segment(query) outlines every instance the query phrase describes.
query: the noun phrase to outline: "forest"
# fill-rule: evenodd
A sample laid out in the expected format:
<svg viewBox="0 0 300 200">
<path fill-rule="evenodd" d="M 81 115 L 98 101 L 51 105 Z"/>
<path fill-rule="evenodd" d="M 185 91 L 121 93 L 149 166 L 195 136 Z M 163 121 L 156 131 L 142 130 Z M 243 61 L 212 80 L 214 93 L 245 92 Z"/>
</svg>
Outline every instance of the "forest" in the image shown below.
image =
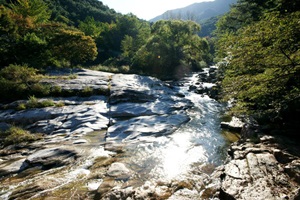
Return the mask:
<svg viewBox="0 0 300 200">
<path fill-rule="evenodd" d="M 231 113 L 241 116 L 250 115 L 263 124 L 270 124 L 271 129 L 282 130 L 292 134 L 299 128 L 300 112 L 300 53 L 299 49 L 300 41 L 300 20 L 299 1 L 277 0 L 239 0 L 232 6 L 230 11 L 218 19 L 217 28 L 212 38 L 199 37 L 200 25 L 193 21 L 173 20 L 163 20 L 153 23 L 141 20 L 132 14 L 123 15 L 103 5 L 101 1 L 91 0 L 74 1 L 70 0 L 18 0 L 10 1 L 0 0 L 0 83 L 1 101 L 9 101 L 21 98 L 26 98 L 30 95 L 42 96 L 53 95 L 54 91 L 39 83 L 42 75 L 49 67 L 67 68 L 84 67 L 109 71 L 156 76 L 161 79 L 180 79 L 183 74 L 203 68 L 215 61 L 222 61 L 220 66 L 223 101 L 234 100 L 235 105 Z"/>
<path fill-rule="evenodd" d="M 234 99 L 236 103 L 232 111 L 237 115 L 252 115 L 261 124 L 267 124 L 272 127 L 266 127 L 266 129 L 276 130 L 273 133 L 278 133 L 283 129 L 285 134 L 296 134 L 299 128 L 300 112 L 300 53 L 299 49 L 300 41 L 300 1 L 274 0 L 268 0 L 264 1 L 254 0 L 240 0 L 234 5 L 228 13 L 218 20 L 216 35 L 218 39 L 217 46 L 217 55 L 222 58 L 227 58 L 228 63 L 222 66 L 223 76 L 222 86 L 223 90 L 223 95 L 225 99 Z"/>
</svg>

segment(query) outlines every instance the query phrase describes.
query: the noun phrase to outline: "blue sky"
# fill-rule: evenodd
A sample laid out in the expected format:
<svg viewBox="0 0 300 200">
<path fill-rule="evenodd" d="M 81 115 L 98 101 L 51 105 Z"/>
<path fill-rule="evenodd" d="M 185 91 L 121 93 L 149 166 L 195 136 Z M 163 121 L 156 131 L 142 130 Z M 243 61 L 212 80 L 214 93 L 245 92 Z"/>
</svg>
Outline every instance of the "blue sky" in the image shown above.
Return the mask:
<svg viewBox="0 0 300 200">
<path fill-rule="evenodd" d="M 149 20 L 155 17 L 164 13 L 165 11 L 178 8 L 181 8 L 197 2 L 210 1 L 208 0 L 99 0 L 103 2 L 103 4 L 108 6 L 116 11 L 121 13 L 124 14 L 132 13 L 138 17 L 142 19 Z"/>
</svg>

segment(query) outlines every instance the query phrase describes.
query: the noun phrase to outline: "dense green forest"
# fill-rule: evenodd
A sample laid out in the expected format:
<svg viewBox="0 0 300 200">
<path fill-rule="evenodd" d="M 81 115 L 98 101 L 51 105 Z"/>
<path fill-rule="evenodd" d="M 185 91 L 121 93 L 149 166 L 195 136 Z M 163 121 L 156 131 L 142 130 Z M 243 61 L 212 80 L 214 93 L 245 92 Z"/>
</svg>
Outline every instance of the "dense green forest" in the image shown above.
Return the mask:
<svg viewBox="0 0 300 200">
<path fill-rule="evenodd" d="M 217 25 L 218 47 L 218 53 L 221 58 L 226 57 L 228 62 L 223 67 L 224 72 L 223 91 L 225 98 L 230 99 L 235 99 L 237 103 L 233 111 L 239 115 L 251 114 L 262 123 L 273 124 L 273 129 L 286 128 L 285 132 L 295 133 L 299 129 L 300 111 L 300 53 L 299 49 L 300 43 L 300 1 L 276 0 L 268 0 L 264 1 L 256 0 L 238 0 L 237 4 L 233 5 L 230 11 L 219 20 Z"/>
<path fill-rule="evenodd" d="M 93 0 L 74 1 L 70 0 L 0 0 L 0 7 L 0 90 L 2 94 L 1 100 L 11 100 L 19 98 L 25 98 L 32 94 L 39 95 L 50 95 L 54 92 L 39 83 L 42 71 L 50 67 L 91 67 L 108 70 L 123 71 L 155 76 L 164 79 L 171 79 L 178 78 L 191 70 L 197 70 L 208 65 L 213 59 L 212 51 L 215 47 L 204 38 L 197 36 L 201 27 L 193 21 L 171 20 L 163 20 L 153 23 L 141 20 L 132 14 L 123 15 L 103 5 L 101 1 Z M 300 119 L 300 71 L 299 67 L 300 59 L 299 47 L 300 43 L 300 20 L 299 1 L 277 0 L 239 0 L 232 6 L 230 11 L 218 20 L 215 35 L 210 41 L 216 41 L 217 57 L 227 59 L 221 67 L 223 95 L 225 100 L 233 99 L 236 103 L 232 111 L 237 115 L 252 115 L 262 123 L 273 123 L 276 129 L 283 127 L 295 130 L 299 127 L 298 123 Z M 214 23 L 218 18 L 213 18 L 209 24 Z"/>
<path fill-rule="evenodd" d="M 200 28 L 197 24 L 190 21 L 177 21 L 151 24 L 138 18 L 132 14 L 122 15 L 103 5 L 100 1 L 92 0 L 87 0 L 78 2 L 70 0 L 58 0 L 54 1 L 42 0 L 17 0 L 10 2 L 2 3 L 1 8 L 1 46 L 0 50 L 3 57 L 0 62 L 1 68 L 12 64 L 27 64 L 31 67 L 38 68 L 43 68 L 47 66 L 70 67 L 78 65 L 103 65 L 117 67 L 125 65 L 129 66 L 134 72 L 155 75 L 162 78 L 172 78 L 178 66 L 185 68 L 199 68 L 201 63 L 203 66 L 213 58 L 208 55 L 208 46 L 205 40 L 198 37 L 196 33 Z M 157 66 L 146 66 L 154 57 L 157 62 Z M 156 72 L 156 70 L 150 68 L 161 68 L 163 65 L 165 69 L 160 72 Z M 143 54 L 147 54 L 146 59 Z"/>
</svg>

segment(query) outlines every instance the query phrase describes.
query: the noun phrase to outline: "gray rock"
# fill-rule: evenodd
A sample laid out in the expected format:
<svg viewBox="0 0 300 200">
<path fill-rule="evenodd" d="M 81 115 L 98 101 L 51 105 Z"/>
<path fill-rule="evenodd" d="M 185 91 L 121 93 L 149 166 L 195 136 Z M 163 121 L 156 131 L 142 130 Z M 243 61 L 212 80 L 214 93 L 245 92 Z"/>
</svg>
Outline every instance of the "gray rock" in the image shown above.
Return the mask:
<svg viewBox="0 0 300 200">
<path fill-rule="evenodd" d="M 27 127 L 30 130 L 34 132 L 38 132 L 46 134 L 54 134 L 63 133 L 72 134 L 77 133 L 86 134 L 86 133 L 98 130 L 106 129 L 110 120 L 101 113 L 107 113 L 108 111 L 107 105 L 104 101 L 100 101 L 93 105 L 75 105 L 67 106 L 62 109 L 53 107 L 48 109 L 48 113 L 53 117 L 46 119 L 40 120 L 34 123 Z M 26 118 L 30 118 L 30 116 L 24 115 L 22 120 L 26 120 Z M 58 116 L 53 113 L 60 112 Z"/>
<path fill-rule="evenodd" d="M 14 161 L 12 160 L 8 160 L 10 161 L 0 163 L 0 177 L 19 172 L 26 168 L 26 163 L 23 162 L 27 159 L 25 158 L 20 158 Z"/>
<path fill-rule="evenodd" d="M 87 87 L 91 88 L 94 90 L 100 90 L 104 91 L 109 90 L 108 84 L 110 79 L 113 74 L 105 72 L 102 72 L 85 69 L 82 69 L 78 70 L 74 70 L 74 75 L 76 75 L 76 79 L 54 79 L 44 80 L 41 82 L 61 87 L 62 90 L 67 91 L 72 91 L 74 92 L 82 90 Z M 71 72 L 66 73 L 62 72 L 58 72 L 54 75 L 58 76 L 61 75 L 69 75 L 70 73 Z"/>
<path fill-rule="evenodd" d="M 5 131 L 9 129 L 10 127 L 10 125 L 4 122 L 0 122 L 0 131 Z"/>
<path fill-rule="evenodd" d="M 220 199 L 277 199 L 291 199 L 295 194 L 295 190 L 300 186 L 296 183 L 299 176 L 299 165 L 295 164 L 299 161 L 296 159 L 284 167 L 282 165 L 283 162 L 279 163 L 274 155 L 279 154 L 277 149 L 273 155 L 273 146 L 269 144 L 253 144 L 248 142 L 244 142 L 231 147 L 231 151 L 232 160 L 226 164 L 222 175 L 220 175 L 221 179 L 221 184 Z M 289 154 L 282 154 L 281 156 L 287 155 L 287 159 L 283 159 L 284 161 L 289 160 L 290 156 Z M 291 178 L 295 181 L 290 181 Z"/>
<path fill-rule="evenodd" d="M 78 139 L 80 140 L 76 140 L 72 143 L 75 144 L 83 144 L 88 143 L 88 141 L 84 139 Z"/>
<path fill-rule="evenodd" d="M 129 178 L 132 174 L 132 173 L 123 163 L 115 162 L 117 163 L 113 163 L 109 168 L 107 172 L 108 175 L 112 177 L 125 178 Z"/>
<path fill-rule="evenodd" d="M 146 136 L 150 135 L 155 136 L 167 135 L 172 133 L 182 124 L 189 121 L 189 117 L 183 113 L 177 113 L 179 114 L 165 115 L 161 115 L 145 116 L 133 118 L 125 121 L 118 121 L 112 126 L 108 128 L 107 133 L 107 140 L 109 141 L 113 140 L 118 141 L 126 140 L 127 141 L 135 139 L 141 136 Z"/>
<path fill-rule="evenodd" d="M 285 166 L 284 170 L 291 178 L 293 180 L 299 184 L 300 184 L 300 160 L 298 159 L 299 160 L 295 160 L 290 163 L 289 164 Z"/>
<path fill-rule="evenodd" d="M 167 100 L 159 101 L 161 100 L 157 100 L 153 102 L 141 103 L 131 103 L 133 102 L 120 103 L 116 105 L 112 105 L 110 109 L 110 113 L 111 117 L 136 117 L 141 116 L 158 115 L 162 115 L 171 113 L 177 110 L 183 110 L 189 107 L 190 106 L 190 102 L 185 101 L 180 101 L 180 100 L 176 102 L 172 100 Z"/>
<path fill-rule="evenodd" d="M 234 131 L 240 132 L 242 129 L 244 125 L 244 124 L 240 119 L 236 117 L 232 117 L 232 120 L 229 122 L 221 122 L 221 128 L 224 128 L 229 130 Z"/>
<path fill-rule="evenodd" d="M 57 148 L 53 148 L 40 150 L 34 153 L 27 157 L 28 158 L 24 161 L 28 164 L 27 166 L 28 168 L 36 166 L 40 166 L 43 169 L 49 169 L 55 167 L 59 167 L 68 164 L 72 163 L 76 158 L 78 155 L 76 151 L 67 149 L 62 147 L 55 147 Z"/>
</svg>

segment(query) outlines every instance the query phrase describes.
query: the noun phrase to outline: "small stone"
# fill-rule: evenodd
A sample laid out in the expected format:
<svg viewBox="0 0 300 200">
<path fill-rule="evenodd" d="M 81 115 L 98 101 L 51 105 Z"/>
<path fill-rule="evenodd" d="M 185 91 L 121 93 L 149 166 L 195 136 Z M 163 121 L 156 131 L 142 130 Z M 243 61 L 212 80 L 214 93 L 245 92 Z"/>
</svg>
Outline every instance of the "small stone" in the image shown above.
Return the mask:
<svg viewBox="0 0 300 200">
<path fill-rule="evenodd" d="M 121 177 L 126 178 L 127 176 L 127 178 L 131 175 L 131 171 L 122 163 L 121 163 L 116 162 L 112 164 L 109 168 L 107 172 L 108 175 L 114 177 Z"/>
<path fill-rule="evenodd" d="M 84 139 L 80 139 L 75 141 L 74 140 L 73 144 L 83 144 L 88 143 L 88 141 Z"/>
</svg>

